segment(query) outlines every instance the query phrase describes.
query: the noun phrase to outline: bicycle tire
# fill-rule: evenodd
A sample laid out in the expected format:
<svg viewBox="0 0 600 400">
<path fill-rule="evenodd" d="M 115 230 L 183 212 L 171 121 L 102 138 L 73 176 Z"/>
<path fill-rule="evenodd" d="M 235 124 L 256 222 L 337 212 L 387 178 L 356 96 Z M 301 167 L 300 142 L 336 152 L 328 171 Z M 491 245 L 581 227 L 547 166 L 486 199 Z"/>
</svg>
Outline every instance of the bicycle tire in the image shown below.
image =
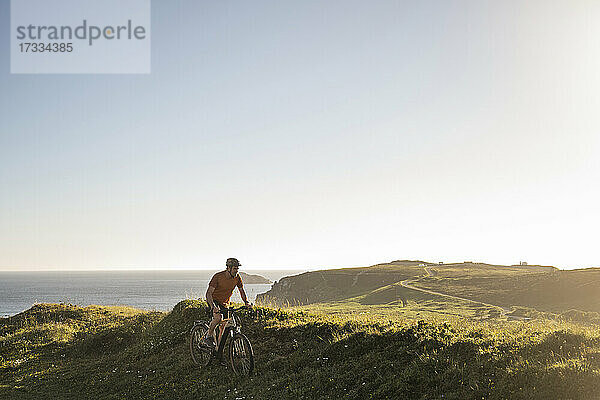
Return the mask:
<svg viewBox="0 0 600 400">
<path fill-rule="evenodd" d="M 189 344 L 190 351 L 193 362 L 201 367 L 207 366 L 210 362 L 212 358 L 212 349 L 205 347 L 202 343 L 208 329 L 208 325 L 204 323 L 193 326 L 191 333 Z"/>
<path fill-rule="evenodd" d="M 248 376 L 253 373 L 254 365 L 254 356 L 251 344 L 248 338 L 244 335 L 240 333 L 236 333 L 230 341 L 229 348 L 230 363 L 234 372 L 239 375 L 244 376 Z"/>
</svg>

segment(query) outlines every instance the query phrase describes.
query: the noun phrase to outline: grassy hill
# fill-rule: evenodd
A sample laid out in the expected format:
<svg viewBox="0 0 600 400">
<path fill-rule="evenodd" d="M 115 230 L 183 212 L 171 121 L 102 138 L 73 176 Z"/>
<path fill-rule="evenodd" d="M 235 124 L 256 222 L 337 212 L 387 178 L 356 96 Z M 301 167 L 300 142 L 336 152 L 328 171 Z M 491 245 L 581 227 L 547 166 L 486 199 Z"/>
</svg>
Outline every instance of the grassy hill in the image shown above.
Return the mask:
<svg viewBox="0 0 600 400">
<path fill-rule="evenodd" d="M 436 265 L 433 269 L 434 274 L 419 281 L 416 286 L 479 300 L 486 300 L 493 303 L 508 306 L 512 305 L 530 307 L 540 310 L 559 313 L 572 309 L 600 313 L 600 269 L 594 268 L 571 270 L 561 270 L 551 267 L 529 266 L 496 266 L 483 264 L 463 263 L 459 264 Z"/>
<path fill-rule="evenodd" d="M 541 313 L 568 316 L 574 319 L 600 322 L 600 269 L 587 269 L 562 271 L 553 267 L 537 266 L 506 266 L 467 262 L 451 264 L 437 264 L 420 261 L 408 261 L 404 260 L 362 268 L 336 269 L 310 272 L 282 279 L 274 284 L 270 291 L 257 298 L 265 304 L 280 305 L 307 305 L 321 303 L 331 306 L 335 304 L 353 305 L 356 311 L 363 305 L 390 305 L 430 312 L 447 313 L 473 317 L 503 314 L 507 308 L 512 310 L 512 315 L 536 316 Z M 448 295 L 436 295 L 432 292 Z"/>
<path fill-rule="evenodd" d="M 402 260 L 370 267 L 317 271 L 280 279 L 267 294 L 260 296 L 259 316 L 244 315 L 243 330 L 252 341 L 256 356 L 256 374 L 248 378 L 235 377 L 228 368 L 217 364 L 201 370 L 191 363 L 187 342 L 194 319 L 205 319 L 206 303 L 190 300 L 181 301 L 170 313 L 140 311 L 126 307 L 113 307 L 40 304 L 14 317 L 0 319 L 0 399 L 236 399 L 400 399 L 600 399 L 599 271 L 595 269 L 564 271 L 542 266 L 501 266 L 475 263 L 441 264 Z"/>
<path fill-rule="evenodd" d="M 40 304 L 14 317 L 0 319 L 0 398 L 5 399 L 212 399 L 363 399 L 367 398 L 454 399 L 596 399 L 600 390 L 600 334 L 597 329 L 556 321 L 500 322 L 477 322 L 462 318 L 440 320 L 372 313 L 348 318 L 322 313 L 318 310 L 290 311 L 262 308 L 260 318 L 243 317 L 244 331 L 253 343 L 257 361 L 255 376 L 239 379 L 224 366 L 212 365 L 207 369 L 199 369 L 192 364 L 187 347 L 188 333 L 194 320 L 205 316 L 205 303 L 185 299 L 169 313 L 145 312 L 128 308 Z"/>
<path fill-rule="evenodd" d="M 274 284 L 271 290 L 265 294 L 258 295 L 257 302 L 270 303 L 280 305 L 298 305 L 329 301 L 340 300 L 360 295 L 398 282 L 406 279 L 419 277 L 423 274 L 422 261 L 395 261 L 388 264 L 379 264 L 371 267 L 335 269 L 309 272 L 294 276 L 282 278 Z"/>
</svg>

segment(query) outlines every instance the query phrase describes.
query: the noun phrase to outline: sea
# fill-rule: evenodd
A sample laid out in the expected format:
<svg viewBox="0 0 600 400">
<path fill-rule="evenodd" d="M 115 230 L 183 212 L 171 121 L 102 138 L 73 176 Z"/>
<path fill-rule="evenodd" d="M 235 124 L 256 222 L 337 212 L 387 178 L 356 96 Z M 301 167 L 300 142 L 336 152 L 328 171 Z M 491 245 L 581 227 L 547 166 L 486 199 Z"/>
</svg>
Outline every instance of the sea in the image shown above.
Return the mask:
<svg viewBox="0 0 600 400">
<path fill-rule="evenodd" d="M 35 303 L 62 303 L 82 306 L 93 305 L 125 305 L 145 310 L 170 311 L 180 300 L 204 298 L 208 284 L 213 274 L 219 271 L 193 270 L 130 270 L 126 271 L 46 271 L 0 272 L 0 317 L 12 316 L 30 308 Z M 305 270 L 244 270 L 247 274 L 260 275 L 274 282 L 285 276 L 297 275 Z M 254 302 L 258 294 L 266 292 L 271 288 L 272 284 L 256 284 L 244 283 L 244 288 L 250 301 Z M 231 301 L 242 301 L 236 289 Z"/>
</svg>

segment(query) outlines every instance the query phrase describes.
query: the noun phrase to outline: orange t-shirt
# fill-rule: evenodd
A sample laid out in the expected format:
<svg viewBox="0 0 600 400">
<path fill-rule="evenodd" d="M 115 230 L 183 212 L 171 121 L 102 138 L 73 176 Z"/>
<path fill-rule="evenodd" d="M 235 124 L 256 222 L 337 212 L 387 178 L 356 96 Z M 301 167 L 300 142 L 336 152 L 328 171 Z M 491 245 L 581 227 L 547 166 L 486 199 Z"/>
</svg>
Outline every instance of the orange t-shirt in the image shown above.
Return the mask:
<svg viewBox="0 0 600 400">
<path fill-rule="evenodd" d="M 214 275 L 208 285 L 215 288 L 212 296 L 214 300 L 224 304 L 228 303 L 235 287 L 243 288 L 242 280 L 238 273 L 237 277 L 232 278 L 230 273 L 226 270 Z"/>
</svg>

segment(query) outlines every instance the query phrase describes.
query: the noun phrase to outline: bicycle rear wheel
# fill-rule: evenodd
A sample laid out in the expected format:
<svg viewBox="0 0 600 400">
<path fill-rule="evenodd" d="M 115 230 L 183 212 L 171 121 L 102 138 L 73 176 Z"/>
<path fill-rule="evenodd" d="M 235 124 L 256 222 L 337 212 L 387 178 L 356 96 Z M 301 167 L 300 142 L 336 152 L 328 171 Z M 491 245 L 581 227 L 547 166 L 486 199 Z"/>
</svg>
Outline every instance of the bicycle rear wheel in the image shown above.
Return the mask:
<svg viewBox="0 0 600 400">
<path fill-rule="evenodd" d="M 251 344 L 249 340 L 245 335 L 239 333 L 234 335 L 230 342 L 229 353 L 232 368 L 237 375 L 248 376 L 253 372 L 254 366 L 254 356 Z"/>
<path fill-rule="evenodd" d="M 204 339 L 208 330 L 208 325 L 203 323 L 194 326 L 191 331 L 191 335 L 189 345 L 192 359 L 195 364 L 203 367 L 207 366 L 210 362 L 212 357 L 212 349 L 203 344 Z"/>
</svg>

